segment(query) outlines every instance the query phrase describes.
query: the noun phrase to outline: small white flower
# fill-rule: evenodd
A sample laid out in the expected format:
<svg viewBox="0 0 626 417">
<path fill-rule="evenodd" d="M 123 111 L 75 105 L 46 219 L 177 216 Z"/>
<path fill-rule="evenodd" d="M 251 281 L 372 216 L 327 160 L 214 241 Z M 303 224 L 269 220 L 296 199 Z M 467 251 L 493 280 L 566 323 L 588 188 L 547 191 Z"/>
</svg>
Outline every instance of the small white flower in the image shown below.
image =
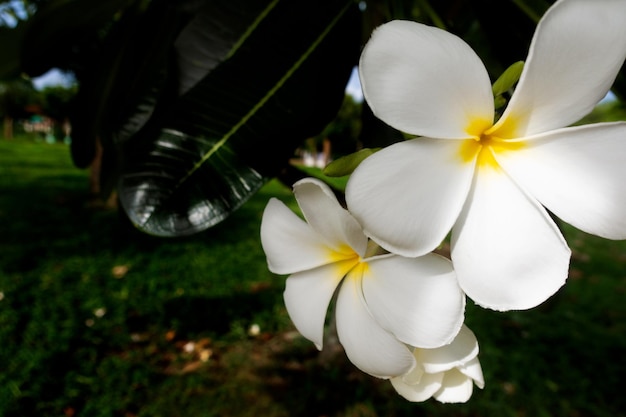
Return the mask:
<svg viewBox="0 0 626 417">
<path fill-rule="evenodd" d="M 279 274 L 288 274 L 284 298 L 287 310 L 294 324 L 301 334 L 322 350 L 324 326 L 329 304 L 337 287 L 336 320 L 338 338 L 350 360 L 363 371 L 377 377 L 386 378 L 403 374 L 414 366 L 415 360 L 407 346 L 436 347 L 451 342 L 461 327 L 464 317 L 465 297 L 459 287 L 450 261 L 438 255 L 430 254 L 415 258 L 407 258 L 391 254 L 374 255 L 368 254 L 368 240 L 354 218 L 340 204 L 330 188 L 319 180 L 308 178 L 294 184 L 294 194 L 306 221 L 302 220 L 283 203 L 271 198 L 264 212 L 261 227 L 261 239 L 270 271 Z"/>
<path fill-rule="evenodd" d="M 183 345 L 183 348 L 184 352 L 188 353 L 192 353 L 195 349 L 196 346 L 194 342 L 193 341 L 189 341 Z"/>
<path fill-rule="evenodd" d="M 261 330 L 259 325 L 255 323 L 252 323 L 248 329 L 248 335 L 254 337 L 259 335 Z"/>
<path fill-rule="evenodd" d="M 626 123 L 602 123 L 566 128 L 588 113 L 607 93 L 623 63 L 626 52 L 626 1 L 602 0 L 559 0 L 549 9 L 538 24 L 520 80 L 503 115 L 496 121 L 491 85 L 487 70 L 472 49 L 463 40 L 445 31 L 414 22 L 392 21 L 376 29 L 363 51 L 360 62 L 360 75 L 365 97 L 376 116 L 396 129 L 422 137 L 391 145 L 367 158 L 353 173 L 345 190 L 348 208 L 368 235 L 387 250 L 410 257 L 430 252 L 451 232 L 451 256 L 462 290 L 479 305 L 497 310 L 528 309 L 544 302 L 566 282 L 571 251 L 545 207 L 566 222 L 586 232 L 611 239 L 626 239 Z"/>
<path fill-rule="evenodd" d="M 475 334 L 464 324 L 459 333 L 451 344 L 433 349 L 426 349 L 414 348 L 414 354 L 416 361 L 416 367 L 406 374 L 402 376 L 395 377 L 390 380 L 393 386 L 400 395 L 413 402 L 422 402 L 431 397 L 443 403 L 458 403 L 467 402 L 472 394 L 474 385 L 482 389 L 484 385 L 484 379 L 478 356 L 479 349 Z"/>
</svg>

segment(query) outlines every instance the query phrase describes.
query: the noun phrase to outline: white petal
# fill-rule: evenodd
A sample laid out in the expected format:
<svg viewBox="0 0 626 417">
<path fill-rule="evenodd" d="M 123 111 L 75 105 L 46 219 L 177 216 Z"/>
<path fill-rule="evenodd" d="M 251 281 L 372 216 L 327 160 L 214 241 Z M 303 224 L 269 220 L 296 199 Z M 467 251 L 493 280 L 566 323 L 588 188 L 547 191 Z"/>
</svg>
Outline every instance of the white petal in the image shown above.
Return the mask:
<svg viewBox="0 0 626 417">
<path fill-rule="evenodd" d="M 360 58 L 360 77 L 365 98 L 376 116 L 396 129 L 417 135 L 441 138 L 468 138 L 467 130 L 471 121 L 478 119 L 492 123 L 494 115 L 493 97 L 488 73 L 480 59 L 464 41 L 454 35 L 439 29 L 414 22 L 394 20 L 375 29 Z"/>
<path fill-rule="evenodd" d="M 433 395 L 435 399 L 443 403 L 463 403 L 469 400 L 473 391 L 473 381 L 456 369 L 445 372 L 441 389 Z"/>
<path fill-rule="evenodd" d="M 423 377 L 425 377 L 425 373 L 423 368 L 418 362 L 417 365 L 414 367 L 407 373 L 399 377 L 405 384 L 411 385 L 415 385 L 420 383 L 420 382 L 424 383 Z M 414 357 L 417 359 L 416 353 L 419 349 L 412 348 Z M 439 377 L 440 382 L 443 376 L 442 374 L 440 379 Z M 429 375 L 429 377 L 433 375 Z"/>
<path fill-rule="evenodd" d="M 267 258 L 268 266 L 271 271 L 278 274 L 288 274 L 313 268 L 330 262 L 329 249 L 325 240 L 283 203 L 273 197 L 268 203 L 264 211 L 260 229 L 261 243 Z"/>
<path fill-rule="evenodd" d="M 474 334 L 467 326 L 463 325 L 455 338 L 450 344 L 433 349 L 422 349 L 418 351 L 418 360 L 424 368 L 425 372 L 430 373 L 444 372 L 456 367 L 462 366 L 477 357 L 479 349 L 478 343 Z"/>
<path fill-rule="evenodd" d="M 460 211 L 469 189 L 474 165 L 472 161 L 463 163 L 460 156 L 460 141 L 451 141 L 420 138 L 392 145 L 374 154 L 363 161 L 352 174 L 346 188 L 346 197 L 348 208 L 367 234 L 389 251 L 409 257 L 418 256 L 430 252 L 438 246 L 450 230 Z"/>
<path fill-rule="evenodd" d="M 527 141 L 525 147 L 498 155 L 498 160 L 507 171 L 547 208 L 563 220 L 588 233 L 612 239 L 626 239 L 626 123 L 603 123 L 559 130 L 539 138 Z"/>
<path fill-rule="evenodd" d="M 431 397 L 441 388 L 444 375 L 441 372 L 436 374 L 423 374 L 419 382 L 414 384 L 407 383 L 405 377 L 397 377 L 390 379 L 390 381 L 395 390 L 403 397 L 408 400 L 414 402 L 423 402 Z"/>
<path fill-rule="evenodd" d="M 564 284 L 568 274 L 570 252 L 560 232 L 543 207 L 525 194 L 500 169 L 482 166 L 477 171 L 475 183 L 462 213 L 452 232 L 452 259 L 461 287 L 471 299 L 481 306 L 497 310 L 512 310 L 533 308 L 551 296 Z"/>
<path fill-rule="evenodd" d="M 319 180 L 312 178 L 305 178 L 295 183 L 293 188 L 295 197 L 308 224 L 321 235 L 334 250 L 345 250 L 349 247 L 363 257 L 367 246 L 367 238 L 363 233 L 359 224 L 340 204 L 329 186 Z"/>
<path fill-rule="evenodd" d="M 345 273 L 339 270 L 337 265 L 333 264 L 308 271 L 294 274 L 287 278 L 284 294 L 285 305 L 288 313 L 297 330 L 306 338 L 314 343 L 320 351 L 323 346 L 323 336 L 325 319 L 329 304 L 335 290 Z"/>
<path fill-rule="evenodd" d="M 481 366 L 479 361 L 477 357 L 475 357 L 464 365 L 457 368 L 460 372 L 469 377 L 473 379 L 475 384 L 480 388 L 484 388 L 484 378 Z"/>
<path fill-rule="evenodd" d="M 415 364 L 415 359 L 408 347 L 399 341 L 391 334 L 383 329 L 374 319 L 365 305 L 360 284 L 361 279 L 355 276 L 355 272 L 351 272 L 340 287 L 336 305 L 336 320 L 338 337 L 345 350 L 346 355 L 352 363 L 364 372 L 380 378 L 389 378 L 407 373 Z"/>
<path fill-rule="evenodd" d="M 555 3 L 542 18 L 534 35 L 524 70 L 510 103 L 501 120 L 503 123 L 509 116 L 518 129 L 517 136 L 525 136 L 567 126 L 585 116 L 608 92 L 626 56 L 626 2 L 610 0 L 566 0 Z"/>
<path fill-rule="evenodd" d="M 464 320 L 465 297 L 459 286 L 450 261 L 438 255 L 429 254 L 418 258 L 405 258 L 398 256 L 370 261 L 362 283 L 365 300 L 372 315 L 379 324 L 402 341 L 413 346 L 429 348 L 440 346 L 451 342 L 458 332 Z"/>
</svg>

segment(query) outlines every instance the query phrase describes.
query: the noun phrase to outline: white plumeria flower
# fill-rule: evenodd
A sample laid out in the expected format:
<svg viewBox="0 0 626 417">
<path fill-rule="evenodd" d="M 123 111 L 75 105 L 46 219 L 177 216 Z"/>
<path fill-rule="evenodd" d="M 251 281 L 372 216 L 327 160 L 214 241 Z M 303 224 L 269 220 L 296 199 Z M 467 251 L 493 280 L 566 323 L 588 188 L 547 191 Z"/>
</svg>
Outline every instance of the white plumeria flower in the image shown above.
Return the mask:
<svg viewBox="0 0 626 417">
<path fill-rule="evenodd" d="M 363 51 L 360 62 L 360 75 L 365 98 L 376 116 L 396 129 L 423 137 L 394 144 L 369 157 L 354 171 L 345 191 L 349 209 L 370 237 L 387 250 L 407 256 L 421 255 L 437 247 L 451 229 L 452 259 L 462 290 L 479 305 L 497 310 L 526 309 L 539 305 L 557 291 L 566 281 L 571 253 L 559 229 L 544 207 L 582 231 L 612 239 L 626 239 L 626 124 L 617 122 L 565 128 L 587 114 L 607 94 L 626 55 L 626 0 L 559 0 L 549 9 L 538 24 L 519 83 L 500 119 L 494 125 L 494 102 L 488 72 L 474 51 L 461 39 L 442 30 L 414 22 L 392 21 L 376 29 Z"/>
<path fill-rule="evenodd" d="M 399 394 L 410 401 L 421 402 L 431 397 L 443 403 L 458 403 L 467 402 L 472 394 L 474 385 L 482 389 L 485 385 L 481 366 L 478 357 L 479 348 L 475 335 L 467 326 L 463 325 L 458 335 L 451 344 L 436 349 L 414 349 L 417 366 L 405 375 L 392 378 L 390 382 Z"/>
<path fill-rule="evenodd" d="M 414 366 L 415 361 L 408 346 L 437 347 L 451 342 L 460 329 L 464 319 L 465 297 L 459 287 L 450 260 L 435 254 L 429 254 L 416 258 L 407 258 L 391 254 L 369 256 L 372 248 L 355 219 L 340 204 L 330 188 L 319 180 L 306 178 L 294 184 L 294 193 L 306 223 L 278 199 L 273 198 L 269 201 L 263 214 L 261 229 L 261 240 L 271 272 L 288 275 L 284 297 L 287 310 L 295 326 L 301 334 L 322 350 L 325 319 L 331 298 L 339 285 L 335 313 L 338 338 L 351 362 L 363 371 L 374 376 L 385 378 L 404 374 Z"/>
</svg>

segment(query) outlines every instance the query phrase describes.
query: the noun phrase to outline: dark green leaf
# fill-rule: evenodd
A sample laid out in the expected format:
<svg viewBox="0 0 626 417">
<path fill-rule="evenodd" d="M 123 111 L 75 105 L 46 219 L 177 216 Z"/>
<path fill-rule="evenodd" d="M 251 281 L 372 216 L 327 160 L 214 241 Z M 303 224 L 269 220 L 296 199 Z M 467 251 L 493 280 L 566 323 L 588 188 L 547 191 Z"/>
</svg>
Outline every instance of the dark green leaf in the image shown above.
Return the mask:
<svg viewBox="0 0 626 417">
<path fill-rule="evenodd" d="M 13 28 L 5 27 L 0 27 L 0 50 L 2 50 L 2 59 L 0 62 L 0 80 L 8 80 L 19 76 L 21 69 L 21 45 L 27 23 L 21 22 Z"/>
<path fill-rule="evenodd" d="M 177 85 L 171 81 L 176 70 L 171 62 L 172 44 L 183 27 L 191 17 L 191 12 L 185 9 L 185 2 L 172 3 L 166 0 L 153 0 L 148 8 L 139 7 L 129 8 L 120 16 L 93 58 L 85 57 L 85 69 L 78 74 L 80 86 L 75 113 L 72 122 L 73 127 L 72 156 L 75 164 L 80 167 L 88 166 L 95 156 L 96 140 L 102 142 L 107 158 L 112 156 L 113 142 L 126 140 L 144 126 L 153 115 L 158 101 L 164 97 L 166 101 L 175 97 Z M 101 182 L 107 182 L 108 176 L 104 175 Z"/>
<path fill-rule="evenodd" d="M 238 36 L 233 36 L 229 18 L 224 9 L 212 22 L 210 12 L 204 15 L 205 22 L 192 30 L 186 28 L 177 42 L 181 77 L 181 97 L 166 106 L 166 111 L 153 116 L 149 123 L 121 147 L 124 163 L 119 185 L 120 200 L 132 222 L 144 232 L 162 236 L 170 236 L 196 233 L 220 222 L 247 200 L 271 177 L 276 176 L 303 140 L 319 133 L 336 114 L 343 99 L 345 86 L 352 68 L 357 62 L 360 45 L 360 15 L 356 4 L 350 1 L 323 0 L 306 7 L 293 1 L 265 1 L 265 7 L 250 9 L 256 11 L 245 27 L 239 23 Z M 248 0 L 229 0 L 232 7 L 230 19 L 240 22 Z M 216 52 L 206 40 L 216 38 Z M 236 38 L 229 49 L 227 44 Z"/>
<path fill-rule="evenodd" d="M 165 236 L 191 234 L 220 222 L 245 201 L 264 184 L 264 178 L 224 145 L 211 140 L 187 135 L 178 131 L 163 131 L 144 163 L 136 170 L 125 173 L 120 188 L 120 199 L 134 224 L 144 231 L 154 235 Z M 195 166 L 197 160 L 205 155 L 209 156 L 201 165 Z M 218 157 L 210 157 L 212 152 L 220 152 Z"/>
<path fill-rule="evenodd" d="M 35 14 L 28 22 L 30 27 L 24 38 L 22 49 L 22 70 L 33 77 L 44 73 L 51 68 L 56 67 L 66 69 L 71 56 L 76 50 L 83 49 L 100 36 L 107 26 L 112 24 L 117 14 L 139 0 L 108 0 L 104 1 L 82 0 L 51 0 L 41 4 Z"/>
</svg>

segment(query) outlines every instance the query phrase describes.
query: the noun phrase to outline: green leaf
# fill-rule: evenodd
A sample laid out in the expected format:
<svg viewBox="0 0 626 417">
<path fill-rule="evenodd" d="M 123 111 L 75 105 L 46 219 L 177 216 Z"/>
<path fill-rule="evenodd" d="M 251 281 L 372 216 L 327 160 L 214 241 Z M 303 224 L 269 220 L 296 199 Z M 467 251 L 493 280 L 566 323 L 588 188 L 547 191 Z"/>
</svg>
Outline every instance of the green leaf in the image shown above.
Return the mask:
<svg viewBox="0 0 626 417">
<path fill-rule="evenodd" d="M 506 69 L 496 81 L 493 85 L 492 89 L 494 97 L 500 96 L 510 90 L 518 81 L 521 75 L 524 65 L 524 61 L 518 61 L 513 64 Z"/>
<path fill-rule="evenodd" d="M 80 49 L 89 47 L 99 36 L 115 19 L 117 14 L 134 3 L 138 3 L 138 0 L 108 0 L 104 1 L 82 0 L 50 0 L 39 5 L 36 13 L 27 22 L 29 27 L 23 41 L 22 50 L 22 70 L 32 77 L 40 75 L 54 67 L 67 68 L 68 62 L 72 61 L 71 55 Z"/>
<path fill-rule="evenodd" d="M 500 109 L 506 105 L 507 101 L 507 99 L 500 95 L 499 95 L 494 98 L 494 105 L 495 109 Z"/>
<path fill-rule="evenodd" d="M 178 46 L 182 96 L 164 105 L 137 134 L 119 145 L 124 162 L 118 188 L 121 203 L 131 221 L 141 230 L 158 236 L 172 236 L 196 233 L 217 224 L 239 207 L 267 181 L 278 174 L 303 140 L 319 133 L 335 116 L 343 100 L 345 85 L 358 58 L 360 45 L 360 13 L 355 2 L 350 1 L 322 0 L 308 6 L 285 0 L 264 1 L 264 8 L 245 7 L 260 2 L 248 0 L 228 0 L 229 6 L 218 16 L 205 12 L 204 22 L 193 30 L 183 30 Z M 217 53 L 206 39 L 216 38 Z M 254 16 L 248 15 L 247 10 L 255 10 Z M 218 63 L 205 63 L 217 58 Z M 242 28 L 241 20 L 249 23 Z"/>
<path fill-rule="evenodd" d="M 185 235 L 196 233 L 220 222 L 239 207 L 265 183 L 265 178 L 246 163 L 224 144 L 205 138 L 187 135 L 179 131 L 163 131 L 147 156 L 140 165 L 129 168 L 122 177 L 119 189 L 119 197 L 131 220 L 139 229 L 152 235 L 163 236 Z M 201 163 L 196 162 L 197 157 L 214 153 L 214 157 L 209 157 Z"/>
<path fill-rule="evenodd" d="M 0 50 L 2 50 L 2 59 L 0 62 L 0 80 L 9 80 L 19 76 L 21 69 L 21 45 L 23 37 L 25 33 L 26 26 L 26 22 L 21 22 L 13 28 L 5 27 L 0 27 Z"/>
<path fill-rule="evenodd" d="M 298 165 L 294 165 L 294 169 L 303 173 L 305 176 L 312 177 L 319 179 L 340 193 L 345 194 L 345 190 L 347 182 L 349 178 L 348 176 L 329 176 L 325 174 L 323 170 L 317 167 L 312 166 Z"/>
<path fill-rule="evenodd" d="M 173 3 L 162 0 L 153 0 L 147 9 L 142 7 L 128 8 L 116 21 L 96 53 L 83 52 L 83 68 L 77 75 L 80 87 L 72 120 L 72 155 L 75 165 L 86 168 L 95 156 L 97 140 L 101 142 L 107 157 L 113 155 L 114 142 L 124 141 L 139 131 L 153 115 L 159 100 L 168 101 L 176 97 L 176 86 L 172 79 L 173 68 L 171 60 L 172 45 L 182 28 L 190 19 L 190 13 L 181 6 L 184 2 Z M 102 182 L 107 182 L 108 178 L 102 178 Z"/>
<path fill-rule="evenodd" d="M 329 163 L 323 170 L 324 175 L 331 177 L 338 177 L 350 175 L 362 161 L 380 149 L 381 148 L 375 149 L 366 148 L 339 158 Z"/>
</svg>

